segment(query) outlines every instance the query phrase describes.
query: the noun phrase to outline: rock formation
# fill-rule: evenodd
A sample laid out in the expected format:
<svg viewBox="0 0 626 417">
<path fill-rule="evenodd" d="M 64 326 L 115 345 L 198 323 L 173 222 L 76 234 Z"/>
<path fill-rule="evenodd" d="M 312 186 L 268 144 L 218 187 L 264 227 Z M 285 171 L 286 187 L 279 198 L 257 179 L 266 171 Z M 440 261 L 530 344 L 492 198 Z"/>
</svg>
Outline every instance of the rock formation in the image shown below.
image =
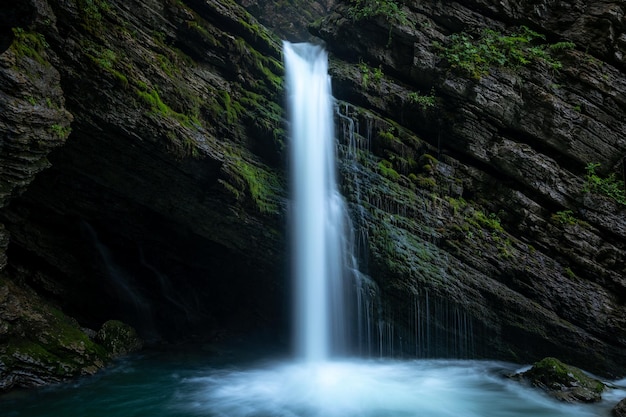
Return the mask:
<svg viewBox="0 0 626 417">
<path fill-rule="evenodd" d="M 613 2 L 598 2 L 592 7 L 554 1 L 549 8 L 524 3 L 506 6 L 501 2 L 470 2 L 466 7 L 454 2 L 408 2 L 394 15 L 375 14 L 361 19 L 358 8 L 368 2 L 343 2 L 315 30 L 336 56 L 333 74 L 336 96 L 360 107 L 346 107 L 351 117 L 357 118 L 372 151 L 360 155 L 357 169 L 380 174 L 348 176 L 348 189 L 368 190 L 360 199 L 367 210 L 361 222 L 369 232 L 371 275 L 394 301 L 387 312 L 396 321 L 409 321 L 410 293 L 421 299 L 425 294 L 445 300 L 450 317 L 464 311 L 472 318 L 481 353 L 523 360 L 553 353 L 577 365 L 609 374 L 622 374 L 623 364 L 619 353 L 624 346 L 624 226 L 626 220 L 622 193 L 614 199 L 595 191 L 592 181 L 616 182 L 622 177 L 626 127 L 624 115 L 623 6 Z M 572 24 L 593 34 L 587 37 L 571 30 Z M 495 52 L 502 61 L 482 66 Z M 594 173 L 595 164 L 600 164 L 602 175 Z M 526 57 L 517 62 L 516 52 Z M 590 28 L 603 27 L 606 33 Z"/>
<path fill-rule="evenodd" d="M 534 364 L 531 369 L 524 372 L 513 375 L 512 377 L 526 382 L 545 391 L 551 396 L 561 401 L 570 403 L 579 402 L 587 403 L 598 402 L 602 399 L 602 393 L 606 390 L 606 386 L 600 381 L 587 375 L 579 369 L 562 363 L 558 359 L 548 357 Z"/>
<path fill-rule="evenodd" d="M 288 329 L 287 190 L 280 38 L 309 39 L 301 25 L 317 21 L 310 31 L 330 49 L 334 96 L 338 99 L 337 133 L 340 144 L 342 184 L 358 234 L 362 270 L 377 283 L 381 322 L 388 353 L 423 356 L 491 357 L 529 363 L 549 355 L 603 375 L 624 375 L 626 364 L 622 353 L 626 345 L 626 212 L 619 185 L 626 155 L 626 100 L 624 6 L 618 2 L 510 2 L 479 0 L 465 2 L 381 1 L 389 9 L 365 9 L 368 1 L 295 1 L 283 8 L 270 1 L 188 0 L 30 0 L 2 7 L 0 26 L 0 125 L 3 131 L 0 160 L 0 387 L 29 386 L 95 371 L 107 358 L 81 328 L 98 329 L 110 319 L 132 324 L 145 340 L 238 339 L 284 343 Z M 33 335 L 50 332 L 64 322 L 70 336 L 62 341 Z M 75 363 L 57 375 L 48 369 L 55 360 Z"/>
</svg>

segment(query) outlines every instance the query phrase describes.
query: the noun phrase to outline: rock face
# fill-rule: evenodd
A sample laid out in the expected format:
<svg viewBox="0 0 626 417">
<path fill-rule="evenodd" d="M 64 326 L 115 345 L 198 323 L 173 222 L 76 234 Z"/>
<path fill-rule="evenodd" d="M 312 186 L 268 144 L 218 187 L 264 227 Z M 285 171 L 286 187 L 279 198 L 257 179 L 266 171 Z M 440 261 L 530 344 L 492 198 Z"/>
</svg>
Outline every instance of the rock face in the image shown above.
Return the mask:
<svg viewBox="0 0 626 417">
<path fill-rule="evenodd" d="M 286 2 L 278 2 L 271 0 L 242 0 L 238 2 L 244 7 L 253 15 L 258 18 L 261 23 L 283 38 L 291 42 L 315 41 L 308 28 L 311 23 L 320 19 L 329 14 L 337 2 L 336 0 L 293 0 Z"/>
<path fill-rule="evenodd" d="M 342 2 L 315 30 L 334 54 L 333 75 L 335 96 L 347 102 L 344 113 L 358 122 L 356 143 L 361 145 L 357 160 L 344 164 L 345 190 L 354 205 L 354 215 L 369 241 L 369 272 L 390 302 L 385 314 L 395 325 L 395 347 L 416 339 L 426 356 L 434 351 L 462 354 L 472 345 L 473 353 L 525 361 L 553 355 L 587 369 L 608 374 L 623 374 L 625 365 L 620 353 L 624 346 L 625 211 L 622 178 L 626 142 L 624 64 L 621 60 L 624 6 L 617 2 L 594 2 L 593 6 L 558 1 L 545 8 L 534 3 L 481 2 L 408 2 L 395 13 L 358 9 L 369 2 Z M 448 331 L 429 323 L 445 342 L 423 341 L 414 317 L 416 310 L 427 311 Z M 590 186 L 596 179 L 622 189 L 611 199 Z M 590 31 L 590 36 L 578 34 L 571 25 Z"/>
<path fill-rule="evenodd" d="M 303 25 L 324 16 L 312 30 L 332 52 L 333 89 L 338 102 L 337 132 L 340 145 L 342 184 L 356 229 L 361 270 L 372 279 L 372 338 L 385 354 L 497 358 L 529 363 L 553 355 L 582 368 L 607 375 L 624 375 L 626 339 L 626 208 L 621 190 L 626 148 L 626 100 L 624 6 L 619 2 L 522 1 L 408 2 L 293 1 L 287 8 L 268 1 L 140 0 L 30 0 L 2 7 L 0 26 L 0 125 L 4 133 L 0 155 L 0 267 L 3 299 L 55 313 L 23 314 L 9 308 L 0 308 L 0 376 L 5 386 L 36 384 L 21 371 L 27 363 L 40 384 L 95 370 L 107 360 L 79 327 L 97 329 L 111 319 L 130 323 L 145 341 L 250 337 L 283 345 L 288 330 L 287 189 L 280 40 L 259 21 L 291 40 L 308 39 Z M 26 340 L 32 349 L 69 352 L 75 363 L 56 375 L 44 359 L 14 361 L 28 349 L 13 348 Z M 50 339 L 30 336 L 29 328 L 54 328 L 60 321 L 77 330 L 55 350 Z M 387 8 L 358 9 L 375 3 Z"/>
<path fill-rule="evenodd" d="M 280 44 L 245 11 L 231 2 L 192 2 L 148 1 L 127 2 L 34 0 L 2 8 L 24 18 L 8 31 L 9 42 L 1 58 L 2 145 L 1 256 L 9 297 L 20 298 L 21 291 L 35 290 L 58 310 L 75 318 L 83 327 L 97 329 L 109 319 L 121 319 L 136 328 L 144 339 L 215 338 L 225 334 L 261 334 L 259 322 L 281 323 L 277 312 L 283 309 L 282 285 L 283 219 L 285 186 L 281 172 L 283 139 Z M 2 381 L 14 381 L 10 385 L 33 385 L 11 361 L 13 340 L 29 337 L 15 325 L 29 320 L 4 310 L 0 312 L 0 355 L 3 365 Z M 82 373 L 75 368 L 52 378 L 42 364 L 41 383 Z M 77 354 L 75 360 L 101 367 L 102 360 Z M 52 167 L 30 182 L 51 161 Z M 34 340 L 44 351 L 48 341 Z M 53 325 L 46 314 L 39 321 Z M 56 153 L 49 150 L 66 142 Z"/>
</svg>

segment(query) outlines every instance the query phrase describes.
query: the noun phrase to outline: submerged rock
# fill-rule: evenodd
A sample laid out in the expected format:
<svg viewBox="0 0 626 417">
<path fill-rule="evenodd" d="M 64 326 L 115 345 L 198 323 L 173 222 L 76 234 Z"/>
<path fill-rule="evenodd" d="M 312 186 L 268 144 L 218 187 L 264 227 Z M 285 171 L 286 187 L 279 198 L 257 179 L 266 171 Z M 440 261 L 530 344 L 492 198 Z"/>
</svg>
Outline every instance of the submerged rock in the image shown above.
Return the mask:
<svg viewBox="0 0 626 417">
<path fill-rule="evenodd" d="M 515 376 L 527 381 L 533 385 L 542 389 L 552 396 L 561 401 L 570 402 L 582 402 L 586 403 L 597 402 L 601 400 L 601 395 L 606 387 L 601 381 L 587 375 L 582 371 L 575 367 L 567 365 L 555 358 L 547 357 L 534 364 L 531 369 Z"/>
<path fill-rule="evenodd" d="M 618 417 L 626 417 L 626 398 L 624 398 L 613 408 L 612 412 L 613 416 Z"/>
</svg>

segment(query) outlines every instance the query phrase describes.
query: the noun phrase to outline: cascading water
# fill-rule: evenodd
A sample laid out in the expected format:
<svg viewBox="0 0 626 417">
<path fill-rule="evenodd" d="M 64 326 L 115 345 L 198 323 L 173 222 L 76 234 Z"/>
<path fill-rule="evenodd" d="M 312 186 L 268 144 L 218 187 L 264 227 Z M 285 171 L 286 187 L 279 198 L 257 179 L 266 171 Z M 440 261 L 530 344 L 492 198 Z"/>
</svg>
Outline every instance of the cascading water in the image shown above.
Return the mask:
<svg viewBox="0 0 626 417">
<path fill-rule="evenodd" d="M 295 344 L 297 356 L 308 361 L 327 360 L 331 354 L 341 353 L 346 345 L 344 278 L 345 243 L 346 213 L 345 204 L 337 188 L 335 168 L 335 146 L 330 79 L 328 75 L 327 54 L 321 46 L 303 43 L 295 44 L 284 42 L 284 53 L 287 78 L 287 89 L 291 123 L 290 127 L 293 199 L 292 216 L 293 248 L 293 270 L 295 286 L 294 309 L 295 321 Z"/>
</svg>

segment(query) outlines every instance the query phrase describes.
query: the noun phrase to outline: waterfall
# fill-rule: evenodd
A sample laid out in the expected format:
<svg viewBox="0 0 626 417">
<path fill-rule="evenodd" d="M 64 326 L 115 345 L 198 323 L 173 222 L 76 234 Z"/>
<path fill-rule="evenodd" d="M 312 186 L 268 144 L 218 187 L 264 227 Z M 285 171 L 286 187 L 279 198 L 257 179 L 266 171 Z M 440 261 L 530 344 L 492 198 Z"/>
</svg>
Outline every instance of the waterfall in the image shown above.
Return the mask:
<svg viewBox="0 0 626 417">
<path fill-rule="evenodd" d="M 304 43 L 293 44 L 285 41 L 283 46 L 286 74 L 290 124 L 292 202 L 292 250 L 294 285 L 294 342 L 297 356 L 307 361 L 323 361 L 334 355 L 345 352 L 348 336 L 346 324 L 346 305 L 344 288 L 347 283 L 345 261 L 353 256 L 347 252 L 347 209 L 337 187 L 335 158 L 336 150 L 333 121 L 332 100 L 327 53 L 321 46 Z"/>
</svg>

